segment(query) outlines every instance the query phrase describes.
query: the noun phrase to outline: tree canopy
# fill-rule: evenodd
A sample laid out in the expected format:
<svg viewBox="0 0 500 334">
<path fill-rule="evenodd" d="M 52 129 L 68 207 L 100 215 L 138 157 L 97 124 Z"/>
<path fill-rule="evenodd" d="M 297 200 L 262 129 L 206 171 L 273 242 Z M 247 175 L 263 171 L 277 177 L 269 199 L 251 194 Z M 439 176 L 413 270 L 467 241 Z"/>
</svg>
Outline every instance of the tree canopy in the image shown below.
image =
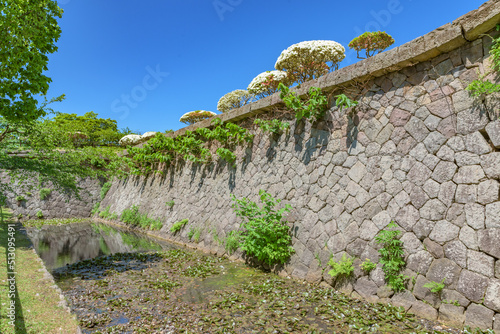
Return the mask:
<svg viewBox="0 0 500 334">
<path fill-rule="evenodd" d="M 63 10 L 52 0 L 0 0 L 0 116 L 4 117 L 7 122 L 14 123 L 33 121 L 46 114 L 45 110 L 39 107 L 35 96 L 47 94 L 51 79 L 42 73 L 47 70 L 48 55 L 57 50 L 56 43 L 60 36 L 61 31 L 56 19 L 62 17 Z"/>
</svg>

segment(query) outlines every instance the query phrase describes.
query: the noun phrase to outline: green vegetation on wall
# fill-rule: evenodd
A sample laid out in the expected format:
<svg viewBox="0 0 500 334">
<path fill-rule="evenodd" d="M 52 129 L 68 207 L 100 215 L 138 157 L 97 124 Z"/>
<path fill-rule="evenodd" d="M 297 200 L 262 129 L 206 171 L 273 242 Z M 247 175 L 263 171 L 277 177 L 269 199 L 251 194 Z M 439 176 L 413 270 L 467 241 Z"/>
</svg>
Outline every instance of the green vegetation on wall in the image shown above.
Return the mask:
<svg viewBox="0 0 500 334">
<path fill-rule="evenodd" d="M 401 272 L 406 264 L 404 260 L 403 242 L 399 238 L 401 231 L 396 229 L 398 225 L 392 222 L 375 237 L 376 242 L 382 245 L 382 248 L 378 251 L 381 256 L 380 262 L 383 266 L 382 268 L 385 274 L 385 280 L 394 292 L 399 292 L 405 289 L 405 278 Z"/>
<path fill-rule="evenodd" d="M 484 78 L 493 72 L 493 71 L 500 72 L 500 35 L 496 37 L 489 36 L 492 40 L 492 44 L 489 52 L 492 60 L 491 66 L 491 70 L 479 76 L 479 79 L 472 81 L 465 89 L 470 92 L 471 95 L 477 98 L 483 98 L 488 95 L 498 92 L 500 92 L 500 84 L 496 84 L 492 82 L 484 79 Z M 498 31 L 500 31 L 500 24 L 497 24 L 496 29 Z"/>
<path fill-rule="evenodd" d="M 237 199 L 233 194 L 231 197 L 234 202 L 232 206 L 237 216 L 241 217 L 243 221 L 241 224 L 242 231 L 231 234 L 231 238 L 238 238 L 240 241 L 240 248 L 250 256 L 254 257 L 260 261 L 272 265 L 279 263 L 285 263 L 294 252 L 291 242 L 290 228 L 285 220 L 283 222 L 283 215 L 287 212 L 291 211 L 292 207 L 287 203 L 282 209 L 276 210 L 275 207 L 282 200 L 276 199 L 261 189 L 259 193 L 263 206 L 259 207 L 256 203 L 251 201 L 247 198 Z M 232 240 L 231 244 L 236 243 Z M 235 249 L 233 245 L 231 249 Z"/>
</svg>

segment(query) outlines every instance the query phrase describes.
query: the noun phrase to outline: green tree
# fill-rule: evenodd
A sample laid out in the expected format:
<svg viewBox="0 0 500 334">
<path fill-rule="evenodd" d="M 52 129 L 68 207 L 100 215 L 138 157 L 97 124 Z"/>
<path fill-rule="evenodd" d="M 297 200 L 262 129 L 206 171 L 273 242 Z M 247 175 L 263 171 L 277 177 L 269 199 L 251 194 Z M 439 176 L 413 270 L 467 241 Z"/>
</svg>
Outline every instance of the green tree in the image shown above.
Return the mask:
<svg viewBox="0 0 500 334">
<path fill-rule="evenodd" d="M 122 132 L 118 130 L 116 120 L 108 119 L 98 118 L 98 114 L 91 111 L 86 113 L 82 116 L 78 116 L 75 114 L 59 113 L 52 119 L 48 123 L 48 125 L 66 131 L 66 135 L 73 139 L 76 146 L 117 146 L 119 139 L 125 135 Z"/>
<path fill-rule="evenodd" d="M 37 95 L 46 95 L 51 79 L 42 73 L 47 70 L 48 55 L 57 50 L 56 43 L 60 36 L 61 31 L 56 19 L 62 17 L 63 10 L 58 6 L 56 1 L 50 0 L 0 0 L 0 115 L 9 123 L 16 124 L 33 121 L 46 114 L 46 109 L 38 107 Z"/>
</svg>

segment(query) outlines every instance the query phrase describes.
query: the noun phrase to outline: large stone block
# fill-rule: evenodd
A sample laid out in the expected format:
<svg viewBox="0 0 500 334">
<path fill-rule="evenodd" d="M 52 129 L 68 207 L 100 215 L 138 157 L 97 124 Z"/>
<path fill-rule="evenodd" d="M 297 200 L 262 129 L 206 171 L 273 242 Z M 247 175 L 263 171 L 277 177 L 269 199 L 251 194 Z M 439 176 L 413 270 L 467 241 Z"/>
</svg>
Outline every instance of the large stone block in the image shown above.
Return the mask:
<svg viewBox="0 0 500 334">
<path fill-rule="evenodd" d="M 481 302 L 485 294 L 486 289 L 488 285 L 488 278 L 479 274 L 466 270 L 462 270 L 457 286 L 457 291 L 463 294 L 467 298 L 472 301 L 477 303 Z"/>
<path fill-rule="evenodd" d="M 426 238 L 423 242 L 424 248 L 436 259 L 445 257 L 444 256 L 444 251 L 442 246 L 428 238 Z"/>
<path fill-rule="evenodd" d="M 489 308 L 496 311 L 496 312 L 500 312 L 500 280 L 496 279 L 491 279 L 489 282 L 486 292 L 485 298 L 484 301 L 484 305 Z"/>
<path fill-rule="evenodd" d="M 423 276 L 422 275 L 418 275 L 415 285 L 413 289 L 413 294 L 419 299 L 424 300 L 435 308 L 438 308 L 441 302 L 439 296 L 431 291 L 429 288 L 423 286 L 429 283 L 431 282 Z"/>
<path fill-rule="evenodd" d="M 475 154 L 480 155 L 490 153 L 492 150 L 490 146 L 483 136 L 481 134 L 479 131 L 477 131 L 470 134 L 465 137 L 465 146 L 467 150 L 468 151 Z"/>
<path fill-rule="evenodd" d="M 457 117 L 457 133 L 465 135 L 484 128 L 489 121 L 489 117 L 483 107 L 476 107 L 458 112 Z"/>
<path fill-rule="evenodd" d="M 488 180 L 481 182 L 478 187 L 478 202 L 482 204 L 488 204 L 496 201 L 499 200 L 500 188 L 500 184 L 498 181 L 494 180 Z"/>
<path fill-rule="evenodd" d="M 494 265 L 495 261 L 493 257 L 487 255 L 482 252 L 478 252 L 473 250 L 467 250 L 467 269 L 478 273 L 491 278 L 494 276 Z"/>
<path fill-rule="evenodd" d="M 405 126 L 411 117 L 411 115 L 409 112 L 399 108 L 394 108 L 390 117 L 390 122 L 396 127 L 401 126 Z"/>
<path fill-rule="evenodd" d="M 485 211 L 484 206 L 480 205 L 476 203 L 467 203 L 469 204 L 465 204 L 464 209 L 466 217 L 466 223 L 471 227 L 477 230 L 482 229 L 484 228 L 485 224 Z"/>
<path fill-rule="evenodd" d="M 477 186 L 475 185 L 469 185 L 461 184 L 457 186 L 455 195 L 455 199 L 457 203 L 473 203 L 477 201 Z"/>
<path fill-rule="evenodd" d="M 466 315 L 465 325 L 474 328 L 478 327 L 482 329 L 488 329 L 492 328 L 494 312 L 491 310 L 481 305 L 476 304 L 472 304 L 467 308 Z"/>
<path fill-rule="evenodd" d="M 449 259 L 444 258 L 434 259 L 426 275 L 426 278 L 431 281 L 440 282 L 445 278 L 445 284 L 447 288 L 454 289 L 458 281 L 461 269 L 455 262 Z"/>
<path fill-rule="evenodd" d="M 500 201 L 486 205 L 485 216 L 486 217 L 485 222 L 486 228 L 500 228 Z"/>
<path fill-rule="evenodd" d="M 434 169 L 434 170 L 432 174 L 432 179 L 433 179 L 439 183 L 444 183 L 444 182 L 452 180 L 453 176 L 454 176 L 457 169 L 457 165 L 455 163 L 448 161 L 442 161 L 438 163 L 438 164 Z"/>
<path fill-rule="evenodd" d="M 446 210 L 447 208 L 442 202 L 437 199 L 432 199 L 428 201 L 427 201 L 423 207 L 419 210 L 420 216 L 422 218 L 430 220 L 440 220 L 444 218 L 446 214 Z"/>
<path fill-rule="evenodd" d="M 430 153 L 435 154 L 446 141 L 447 140 L 445 136 L 438 132 L 432 132 L 425 138 L 424 143 L 427 149 Z"/>
<path fill-rule="evenodd" d="M 431 221 L 424 219 L 420 219 L 413 227 L 413 231 L 417 237 L 421 240 L 425 239 L 429 235 L 433 228 L 435 223 Z"/>
<path fill-rule="evenodd" d="M 455 225 L 445 220 L 439 220 L 436 224 L 429 236 L 430 239 L 437 242 L 441 244 L 455 239 L 458 235 L 460 228 Z M 421 214 L 422 217 L 422 211 Z"/>
<path fill-rule="evenodd" d="M 354 286 L 354 288 L 360 295 L 365 296 L 369 296 L 376 295 L 378 290 L 378 286 L 372 281 L 368 278 L 366 277 L 360 277 L 356 282 Z"/>
<path fill-rule="evenodd" d="M 416 117 L 412 117 L 408 123 L 405 126 L 406 131 L 418 142 L 422 141 L 426 138 L 429 133 L 429 131 L 423 121 Z"/>
<path fill-rule="evenodd" d="M 473 250 L 477 250 L 479 249 L 476 231 L 470 227 L 469 226 L 465 226 L 461 228 L 459 237 L 460 241 L 462 241 L 466 247 Z"/>
<path fill-rule="evenodd" d="M 444 97 L 442 98 L 437 100 L 426 105 L 426 106 L 430 113 L 436 116 L 441 118 L 445 118 L 453 114 L 453 109 L 452 100 L 448 97 Z"/>
<path fill-rule="evenodd" d="M 414 254 L 409 255 L 408 259 L 407 260 L 407 268 L 419 273 L 424 274 L 428 271 L 431 264 L 434 259 L 430 253 L 424 250 L 420 250 L 422 251 L 419 251 Z"/>
<path fill-rule="evenodd" d="M 481 165 L 488 178 L 495 179 L 500 179 L 500 168 L 497 166 L 500 166 L 500 152 L 495 152 L 482 156 Z"/>
<path fill-rule="evenodd" d="M 445 256 L 449 259 L 453 261 L 462 267 L 465 268 L 467 267 L 467 249 L 464 244 L 460 241 L 459 240 L 455 240 L 448 243 L 444 246 L 444 250 Z"/>
<path fill-rule="evenodd" d="M 500 121 L 497 120 L 497 121 L 489 123 L 486 127 L 486 131 L 489 137 L 493 144 L 496 148 L 500 148 Z"/>
<path fill-rule="evenodd" d="M 456 327 L 462 327 L 465 321 L 464 307 L 451 304 L 446 304 L 442 303 L 439 309 L 439 320 Z"/>
<path fill-rule="evenodd" d="M 366 173 L 366 166 L 359 161 L 349 170 L 348 175 L 353 181 L 358 182 L 364 177 Z"/>
<path fill-rule="evenodd" d="M 409 311 L 408 312 L 424 318 L 432 320 L 436 320 L 438 315 L 438 314 L 437 310 L 433 307 L 432 306 L 420 301 L 415 301 L 412 305 Z"/>
<path fill-rule="evenodd" d="M 466 151 L 456 152 L 455 157 L 456 163 L 459 167 L 471 165 L 476 165 L 480 164 L 481 160 L 480 156 L 477 154 Z"/>
<path fill-rule="evenodd" d="M 500 235 L 500 229 L 494 228 L 477 231 L 479 247 L 480 250 L 489 254 L 500 260 L 500 249 L 499 245 Z"/>
<path fill-rule="evenodd" d="M 466 166 L 460 167 L 456 175 L 454 176 L 453 181 L 458 184 L 475 184 L 479 183 L 479 181 L 485 177 L 485 175 L 482 169 L 479 165 L 474 165 L 470 166 Z"/>
</svg>

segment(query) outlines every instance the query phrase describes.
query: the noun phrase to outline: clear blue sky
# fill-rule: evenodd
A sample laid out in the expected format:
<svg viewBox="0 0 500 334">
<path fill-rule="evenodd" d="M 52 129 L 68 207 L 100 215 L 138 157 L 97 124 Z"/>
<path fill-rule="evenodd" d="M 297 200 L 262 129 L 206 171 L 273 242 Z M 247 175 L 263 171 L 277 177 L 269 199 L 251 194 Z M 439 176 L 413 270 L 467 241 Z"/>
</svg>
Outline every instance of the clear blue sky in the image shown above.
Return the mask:
<svg viewBox="0 0 500 334">
<path fill-rule="evenodd" d="M 357 61 L 355 52 L 349 52 L 347 45 L 352 39 L 365 31 L 383 30 L 393 36 L 396 42 L 392 47 L 398 46 L 433 30 L 480 6 L 484 0 L 352 0 L 348 1 L 306 0 L 62 0 L 58 3 L 64 10 L 63 18 L 59 20 L 63 34 L 57 44 L 60 50 L 50 56 L 47 74 L 53 79 L 48 96 L 53 97 L 65 93 L 67 100 L 54 106 L 57 111 L 82 115 L 90 110 L 98 113 L 100 117 L 117 119 L 119 128 L 129 127 L 140 132 L 174 130 L 185 126 L 177 120 L 186 112 L 199 109 L 216 111 L 219 98 L 232 90 L 245 89 L 251 80 L 261 72 L 274 69 L 275 62 L 282 50 L 295 43 L 307 40 L 333 40 L 342 44 L 346 49 L 346 58 L 339 66 L 344 67 Z"/>
</svg>

